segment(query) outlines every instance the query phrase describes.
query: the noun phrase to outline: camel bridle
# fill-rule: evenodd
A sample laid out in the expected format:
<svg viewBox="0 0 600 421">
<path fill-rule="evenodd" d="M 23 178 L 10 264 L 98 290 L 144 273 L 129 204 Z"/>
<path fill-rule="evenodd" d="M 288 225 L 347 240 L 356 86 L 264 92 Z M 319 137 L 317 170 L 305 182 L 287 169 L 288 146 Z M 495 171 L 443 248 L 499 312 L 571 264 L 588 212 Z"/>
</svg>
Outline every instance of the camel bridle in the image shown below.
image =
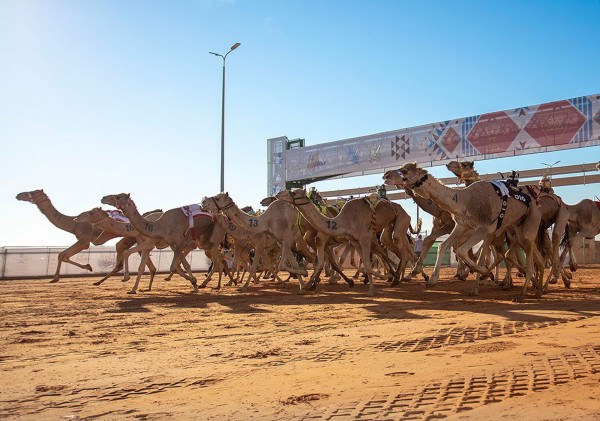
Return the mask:
<svg viewBox="0 0 600 421">
<path fill-rule="evenodd" d="M 312 203 L 310 199 L 306 196 L 305 196 L 298 198 L 294 197 L 292 191 L 288 191 L 289 194 L 291 198 L 291 202 L 294 207 L 304 205 L 311 203 Z M 304 199 L 307 201 L 300 203 L 299 200 L 301 200 Z"/>
<path fill-rule="evenodd" d="M 398 171 L 399 173 L 402 177 L 402 179 L 405 184 L 405 186 L 411 189 L 417 188 L 421 186 L 428 178 L 429 174 L 425 172 L 425 174 L 415 181 L 411 180 L 400 171 Z"/>
<path fill-rule="evenodd" d="M 33 194 L 29 192 L 27 192 L 28 198 L 30 202 L 37 205 L 45 201 L 49 201 L 49 199 L 47 195 L 43 192 L 38 192 Z"/>
<path fill-rule="evenodd" d="M 229 203 L 222 207 L 220 206 L 219 205 L 214 197 L 212 197 L 210 198 L 217 210 L 218 211 L 223 211 L 232 207 L 233 205 L 234 207 L 234 202 L 230 199 Z"/>
</svg>

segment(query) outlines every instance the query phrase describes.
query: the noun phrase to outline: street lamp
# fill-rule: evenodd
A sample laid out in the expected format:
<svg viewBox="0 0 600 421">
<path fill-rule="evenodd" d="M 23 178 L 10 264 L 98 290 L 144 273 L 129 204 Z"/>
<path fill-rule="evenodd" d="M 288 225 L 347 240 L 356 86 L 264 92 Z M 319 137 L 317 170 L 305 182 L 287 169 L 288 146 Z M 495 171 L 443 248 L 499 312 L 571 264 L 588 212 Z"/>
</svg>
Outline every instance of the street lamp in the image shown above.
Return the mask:
<svg viewBox="0 0 600 421">
<path fill-rule="evenodd" d="M 224 138 L 225 104 L 225 62 L 227 57 L 230 53 L 241 45 L 240 43 L 236 43 L 231 46 L 229 51 L 224 55 L 213 52 L 208 53 L 223 58 L 222 84 L 222 113 L 221 136 L 221 158 L 220 191 L 224 193 Z"/>
</svg>

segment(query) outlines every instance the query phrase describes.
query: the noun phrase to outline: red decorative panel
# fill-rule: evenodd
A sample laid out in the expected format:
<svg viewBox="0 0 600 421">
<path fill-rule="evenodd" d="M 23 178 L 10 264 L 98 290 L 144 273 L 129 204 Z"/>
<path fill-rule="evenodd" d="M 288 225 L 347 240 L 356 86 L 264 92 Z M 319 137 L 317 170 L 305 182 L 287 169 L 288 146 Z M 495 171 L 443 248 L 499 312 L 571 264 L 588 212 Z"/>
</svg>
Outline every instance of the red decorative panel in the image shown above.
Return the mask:
<svg viewBox="0 0 600 421">
<path fill-rule="evenodd" d="M 548 103 L 541 105 L 525 127 L 524 130 L 542 146 L 564 145 L 569 143 L 587 120 L 569 101 L 564 100 Z"/>
<path fill-rule="evenodd" d="M 467 138 L 480 154 L 491 154 L 505 152 L 509 147 L 520 132 L 520 129 L 515 122 L 503 111 L 481 115 L 477 122 L 469 132 Z"/>
<path fill-rule="evenodd" d="M 453 154 L 456 147 L 460 144 L 461 138 L 453 128 L 449 127 L 441 138 L 440 142 L 450 154 Z"/>
</svg>

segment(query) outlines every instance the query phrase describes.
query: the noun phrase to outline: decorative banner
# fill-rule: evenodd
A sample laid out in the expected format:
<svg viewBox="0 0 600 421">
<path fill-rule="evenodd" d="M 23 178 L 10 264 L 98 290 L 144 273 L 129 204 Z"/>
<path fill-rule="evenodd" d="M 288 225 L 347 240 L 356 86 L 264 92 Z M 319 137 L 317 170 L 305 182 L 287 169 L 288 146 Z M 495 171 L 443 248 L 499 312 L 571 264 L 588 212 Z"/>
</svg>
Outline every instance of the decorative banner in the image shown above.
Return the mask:
<svg viewBox="0 0 600 421">
<path fill-rule="evenodd" d="M 371 173 L 388 168 L 397 168 L 407 161 L 430 165 L 439 165 L 454 159 L 480 160 L 600 145 L 600 94 L 592 95 L 446 121 L 300 148 L 285 150 L 286 136 L 269 140 L 269 195 L 285 187 L 285 181 L 311 180 L 350 174 L 362 175 L 367 171 Z"/>
</svg>

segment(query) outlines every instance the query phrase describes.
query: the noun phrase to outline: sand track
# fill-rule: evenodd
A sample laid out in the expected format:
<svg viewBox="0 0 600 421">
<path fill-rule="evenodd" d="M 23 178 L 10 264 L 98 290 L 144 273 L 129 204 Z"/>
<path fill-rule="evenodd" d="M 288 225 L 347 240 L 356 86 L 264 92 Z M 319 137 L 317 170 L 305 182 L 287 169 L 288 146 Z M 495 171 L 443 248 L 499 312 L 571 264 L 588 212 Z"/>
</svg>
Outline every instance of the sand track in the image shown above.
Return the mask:
<svg viewBox="0 0 600 421">
<path fill-rule="evenodd" d="M 0 419 L 296 419 L 319 420 L 352 419 L 402 420 L 447 418 L 464 420 L 514 418 L 545 420 L 600 419 L 600 266 L 580 269 L 575 275 L 571 291 L 555 284 L 541 301 L 529 296 L 524 304 L 511 302 L 519 291 L 502 291 L 493 286 L 482 286 L 480 297 L 467 297 L 471 284 L 450 279 L 452 272 L 444 269 L 441 283 L 429 291 L 418 281 L 392 287 L 379 281 L 377 297 L 367 297 L 367 286 L 320 285 L 317 292 L 300 295 L 294 282 L 282 290 L 265 281 L 244 294 L 232 287 L 191 294 L 189 284 L 179 278 L 164 283 L 159 275 L 152 291 L 126 296 L 129 286 L 115 278 L 96 288 L 91 285 L 97 278 L 66 278 L 54 285 L 45 280 L 8 280 L 0 282 L 0 368 L 4 377 L 0 391 Z"/>
</svg>

